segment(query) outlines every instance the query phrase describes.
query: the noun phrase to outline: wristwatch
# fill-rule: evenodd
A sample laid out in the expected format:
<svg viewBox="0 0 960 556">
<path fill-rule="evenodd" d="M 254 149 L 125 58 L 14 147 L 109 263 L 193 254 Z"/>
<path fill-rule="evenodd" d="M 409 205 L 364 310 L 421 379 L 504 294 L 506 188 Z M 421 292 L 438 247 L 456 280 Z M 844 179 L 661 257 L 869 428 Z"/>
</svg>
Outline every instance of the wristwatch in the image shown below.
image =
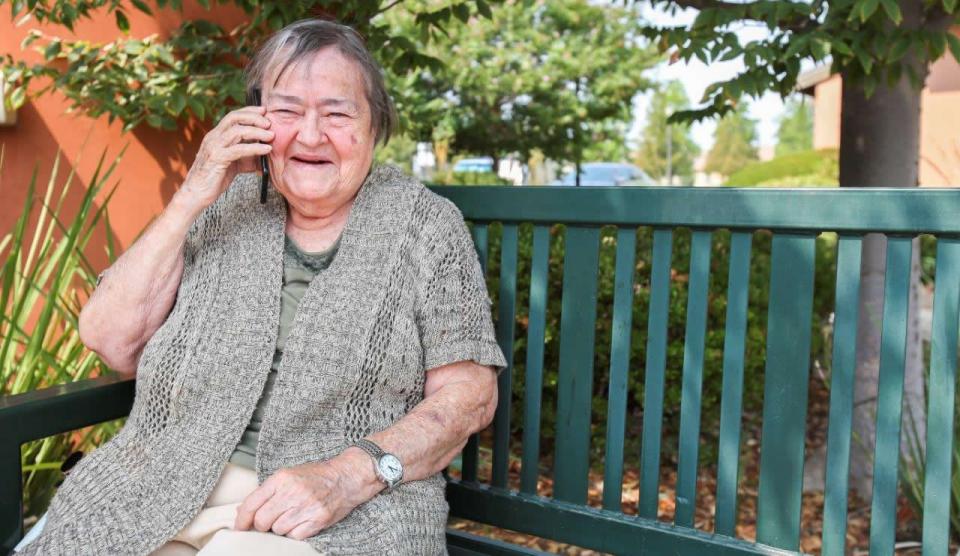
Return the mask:
<svg viewBox="0 0 960 556">
<path fill-rule="evenodd" d="M 403 477 L 403 466 L 399 459 L 394 455 L 386 452 L 373 442 L 365 438 L 356 441 L 353 445 L 363 450 L 372 457 L 375 471 L 379 479 L 383 481 L 387 486 L 386 492 L 390 492 L 394 487 L 400 483 Z"/>
</svg>

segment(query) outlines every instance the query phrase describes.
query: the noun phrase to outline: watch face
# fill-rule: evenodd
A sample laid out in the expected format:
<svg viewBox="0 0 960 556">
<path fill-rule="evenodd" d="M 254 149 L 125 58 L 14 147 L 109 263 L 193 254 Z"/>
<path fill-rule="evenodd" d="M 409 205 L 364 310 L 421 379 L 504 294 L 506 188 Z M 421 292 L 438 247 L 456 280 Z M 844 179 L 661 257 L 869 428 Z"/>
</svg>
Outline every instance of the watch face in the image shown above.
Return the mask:
<svg viewBox="0 0 960 556">
<path fill-rule="evenodd" d="M 389 481 L 398 481 L 402 476 L 402 466 L 398 458 L 397 458 L 391 454 L 385 454 L 379 461 L 379 469 L 383 476 Z"/>
</svg>

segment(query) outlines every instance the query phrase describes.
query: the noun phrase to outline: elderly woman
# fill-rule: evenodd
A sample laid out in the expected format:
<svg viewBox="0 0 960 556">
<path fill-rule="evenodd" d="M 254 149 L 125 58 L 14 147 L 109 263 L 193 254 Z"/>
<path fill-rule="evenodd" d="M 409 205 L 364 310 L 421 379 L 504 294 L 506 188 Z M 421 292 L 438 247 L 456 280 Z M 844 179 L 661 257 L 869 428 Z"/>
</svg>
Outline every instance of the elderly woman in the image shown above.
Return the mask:
<svg viewBox="0 0 960 556">
<path fill-rule="evenodd" d="M 496 404 L 496 374 L 506 363 L 495 341 L 485 283 L 469 233 L 457 208 L 390 166 L 373 166 L 374 145 L 389 138 L 395 117 L 379 68 L 354 30 L 334 23 L 310 19 L 292 24 L 267 40 L 247 67 L 247 87 L 262 89 L 263 105 L 240 108 L 226 115 L 206 136 L 185 181 L 158 219 L 105 274 L 80 317 L 81 338 L 113 368 L 137 377 L 135 402 L 127 423 L 116 437 L 79 462 L 55 496 L 40 535 L 21 550 L 23 554 L 367 554 L 443 554 L 448 509 L 441 472 L 470 436 L 490 423 Z M 272 186 L 261 204 L 259 156 L 266 155 Z"/>
</svg>

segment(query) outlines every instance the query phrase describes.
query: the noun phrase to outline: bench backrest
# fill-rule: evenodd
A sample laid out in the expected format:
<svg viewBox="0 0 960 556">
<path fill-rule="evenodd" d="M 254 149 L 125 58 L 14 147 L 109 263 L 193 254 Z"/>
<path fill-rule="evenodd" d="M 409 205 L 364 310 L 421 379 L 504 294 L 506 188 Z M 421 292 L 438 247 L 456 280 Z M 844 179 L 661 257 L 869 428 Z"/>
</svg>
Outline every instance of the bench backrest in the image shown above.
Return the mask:
<svg viewBox="0 0 960 556">
<path fill-rule="evenodd" d="M 817 235 L 827 231 L 837 233 L 834 320 L 822 542 L 824 555 L 845 553 L 861 259 L 865 233 L 880 232 L 887 236 L 876 441 L 870 539 L 871 554 L 893 554 L 913 237 L 928 233 L 936 238 L 936 282 L 930 362 L 923 537 L 926 554 L 947 552 L 948 536 L 960 280 L 960 192 L 951 190 L 850 189 L 765 190 L 658 188 L 462 187 L 432 188 L 455 202 L 471 224 L 480 259 L 486 270 L 492 223 L 500 230 L 499 275 L 487 278 L 496 282 L 498 340 L 509 361 L 516 343 L 518 299 L 528 297 L 517 289 L 520 224 L 533 224 L 528 302 L 522 415 L 511 415 L 512 366 L 501 375 L 489 481 L 478 481 L 478 440 L 472 438 L 463 456 L 462 477 L 449 479 L 448 497 L 453 515 L 612 553 L 687 554 L 770 553 L 799 551 Z M 752 244 L 758 229 L 771 233 L 757 514 L 756 544 L 735 539 L 741 448 L 745 353 Z M 674 522 L 657 522 L 663 459 L 661 445 L 668 338 L 668 321 L 673 243 L 679 228 L 689 229 L 690 238 Z M 698 531 L 694 525 L 700 463 L 702 387 L 711 272 L 725 274 L 727 303 L 723 325 L 722 381 L 714 531 Z M 565 224 L 563 263 L 551 497 L 537 496 L 547 304 L 548 254 L 553 224 Z M 602 226 L 615 226 L 615 267 L 612 314 L 599 316 L 612 322 L 606 423 L 591 422 L 597 316 L 598 265 Z M 630 376 L 644 384 L 637 517 L 622 512 L 624 466 Z M 633 318 L 638 227 L 653 230 L 648 309 L 644 323 Z M 602 509 L 587 506 L 591 428 L 606 428 Z M 517 418 L 523 421 L 519 489 L 509 488 L 510 423 Z M 712 242 L 719 229 L 729 233 L 729 267 L 711 269 Z M 630 360 L 632 331 L 646 328 L 645 361 Z"/>
</svg>

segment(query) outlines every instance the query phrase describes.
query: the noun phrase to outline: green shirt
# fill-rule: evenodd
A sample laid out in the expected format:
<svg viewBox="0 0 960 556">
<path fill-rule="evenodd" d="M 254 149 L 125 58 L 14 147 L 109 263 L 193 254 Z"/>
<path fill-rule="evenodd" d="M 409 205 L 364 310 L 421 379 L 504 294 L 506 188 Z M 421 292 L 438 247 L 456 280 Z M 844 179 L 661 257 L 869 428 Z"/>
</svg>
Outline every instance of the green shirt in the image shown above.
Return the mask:
<svg viewBox="0 0 960 556">
<path fill-rule="evenodd" d="M 242 435 L 240 441 L 228 461 L 255 470 L 257 446 L 263 416 L 270 399 L 283 353 L 285 343 L 291 329 L 298 304 L 310 283 L 317 274 L 329 266 L 339 246 L 339 240 L 327 250 L 315 253 L 305 252 L 288 237 L 285 237 L 283 279 L 278 337 L 271 368 L 263 391 L 250 421 Z"/>
</svg>

